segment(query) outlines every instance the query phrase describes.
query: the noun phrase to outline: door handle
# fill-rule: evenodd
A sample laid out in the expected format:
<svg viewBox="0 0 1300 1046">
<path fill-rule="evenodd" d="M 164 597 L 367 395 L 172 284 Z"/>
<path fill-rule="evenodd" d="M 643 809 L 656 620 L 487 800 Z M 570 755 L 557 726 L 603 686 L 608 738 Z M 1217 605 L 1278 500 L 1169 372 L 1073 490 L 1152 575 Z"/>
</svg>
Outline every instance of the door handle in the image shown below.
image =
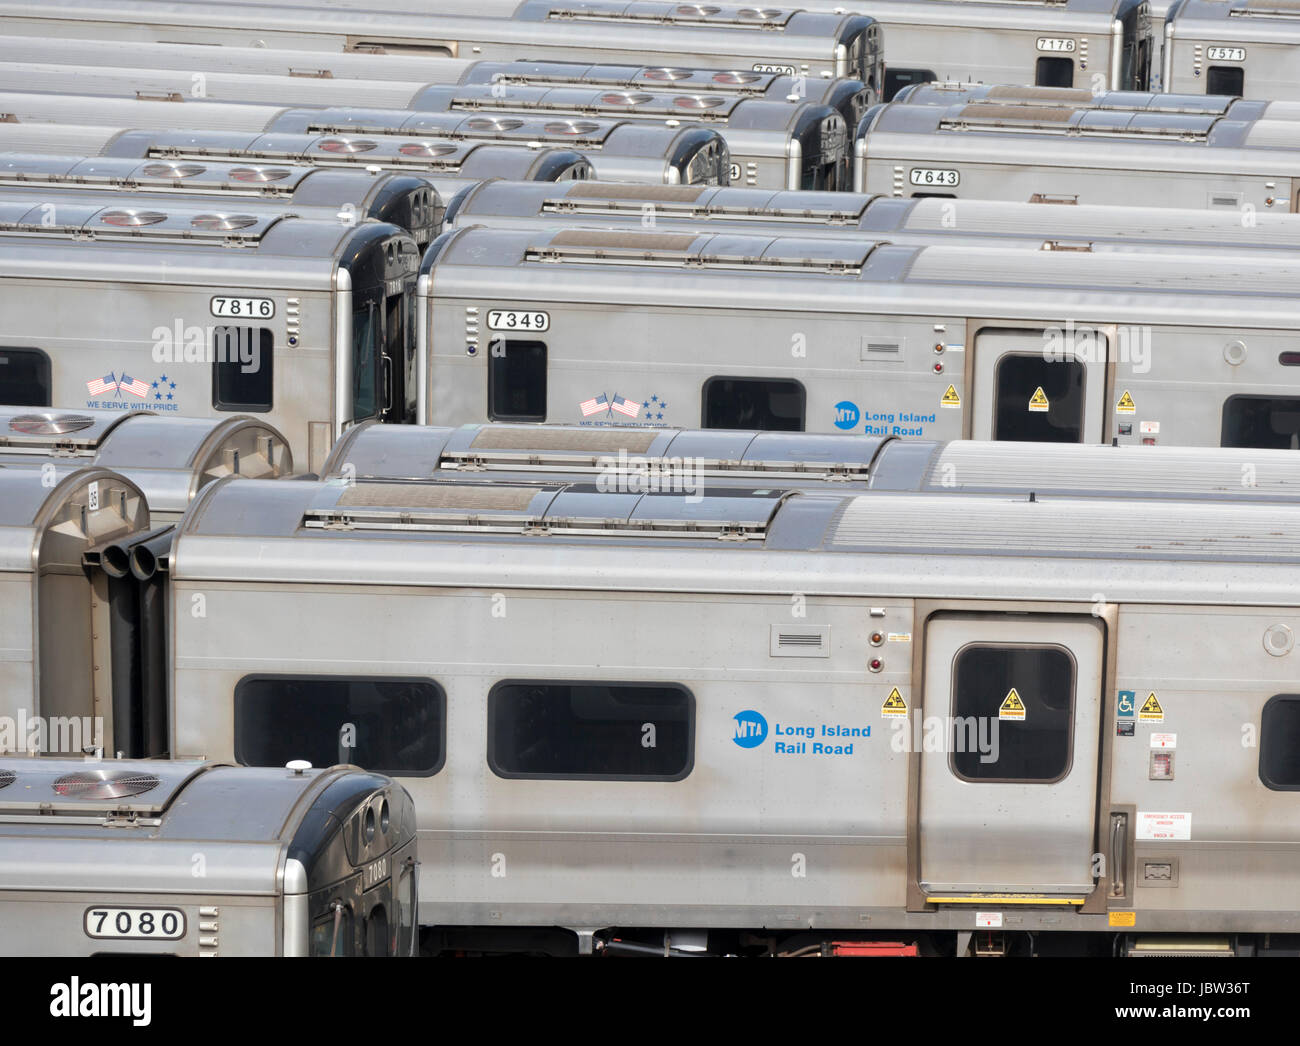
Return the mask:
<svg viewBox="0 0 1300 1046">
<path fill-rule="evenodd" d="M 1111 869 L 1111 886 L 1109 892 L 1111 898 L 1127 897 L 1127 825 L 1128 817 L 1126 813 L 1112 813 L 1110 819 L 1110 851 L 1112 864 Z"/>
</svg>

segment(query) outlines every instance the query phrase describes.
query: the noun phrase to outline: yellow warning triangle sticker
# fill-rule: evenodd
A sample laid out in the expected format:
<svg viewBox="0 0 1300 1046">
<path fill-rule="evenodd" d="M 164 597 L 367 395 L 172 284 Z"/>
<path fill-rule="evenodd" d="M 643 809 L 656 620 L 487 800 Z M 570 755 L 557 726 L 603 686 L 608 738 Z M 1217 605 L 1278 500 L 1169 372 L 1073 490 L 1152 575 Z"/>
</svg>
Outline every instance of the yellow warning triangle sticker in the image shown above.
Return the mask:
<svg viewBox="0 0 1300 1046">
<path fill-rule="evenodd" d="M 942 407 L 953 408 L 957 408 L 961 406 L 961 399 L 954 385 L 950 384 L 942 396 L 940 402 Z"/>
<path fill-rule="evenodd" d="M 1148 697 L 1137 713 L 1142 721 L 1163 722 L 1164 716 L 1163 709 L 1154 692 L 1150 692 Z"/>
<path fill-rule="evenodd" d="M 1050 404 L 1043 388 L 1038 386 L 1029 401 L 1028 410 L 1032 412 L 1045 412 L 1049 410 Z"/>
<path fill-rule="evenodd" d="M 1022 700 L 1016 688 L 1012 687 L 1009 691 L 999 709 L 999 719 L 1006 720 L 1021 720 L 1025 718 L 1026 710 Z"/>
<path fill-rule="evenodd" d="M 898 689 L 895 686 L 883 704 L 881 710 L 883 716 L 903 716 L 907 714 L 907 706 Z"/>
<path fill-rule="evenodd" d="M 1129 391 L 1125 390 L 1117 403 L 1116 408 L 1117 413 L 1131 414 L 1135 412 L 1135 403 Z"/>
</svg>

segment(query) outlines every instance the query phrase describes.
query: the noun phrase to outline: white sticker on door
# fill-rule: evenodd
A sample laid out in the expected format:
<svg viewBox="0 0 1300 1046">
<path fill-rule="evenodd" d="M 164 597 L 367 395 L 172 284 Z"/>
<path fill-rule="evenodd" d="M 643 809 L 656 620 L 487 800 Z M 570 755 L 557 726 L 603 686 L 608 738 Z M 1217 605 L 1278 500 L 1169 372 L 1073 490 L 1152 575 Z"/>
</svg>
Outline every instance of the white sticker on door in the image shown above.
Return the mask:
<svg viewBox="0 0 1300 1046">
<path fill-rule="evenodd" d="M 1140 840 L 1191 840 L 1191 820 L 1192 816 L 1190 812 L 1153 812 L 1137 811 L 1136 838 Z"/>
</svg>

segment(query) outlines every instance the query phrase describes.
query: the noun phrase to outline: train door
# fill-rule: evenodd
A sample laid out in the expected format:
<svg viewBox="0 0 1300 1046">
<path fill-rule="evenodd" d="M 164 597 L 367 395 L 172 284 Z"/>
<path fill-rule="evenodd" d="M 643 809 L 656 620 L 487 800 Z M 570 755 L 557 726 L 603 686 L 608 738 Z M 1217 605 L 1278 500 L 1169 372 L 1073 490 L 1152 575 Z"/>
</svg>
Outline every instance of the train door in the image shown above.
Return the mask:
<svg viewBox="0 0 1300 1046">
<path fill-rule="evenodd" d="M 924 716 L 945 718 L 949 743 L 936 752 L 927 744 L 920 759 L 918 883 L 928 903 L 998 903 L 1082 905 L 1094 889 L 1093 860 L 1099 785 L 1098 751 L 1104 665 L 1104 630 L 1100 619 L 1085 616 L 988 613 L 943 613 L 931 617 L 926 626 Z"/>
<path fill-rule="evenodd" d="M 1096 444 L 1105 438 L 1107 363 L 1109 336 L 1098 328 L 1070 325 L 1065 327 L 1041 328 L 983 328 L 974 335 L 970 379 L 972 402 L 969 439 Z"/>
</svg>

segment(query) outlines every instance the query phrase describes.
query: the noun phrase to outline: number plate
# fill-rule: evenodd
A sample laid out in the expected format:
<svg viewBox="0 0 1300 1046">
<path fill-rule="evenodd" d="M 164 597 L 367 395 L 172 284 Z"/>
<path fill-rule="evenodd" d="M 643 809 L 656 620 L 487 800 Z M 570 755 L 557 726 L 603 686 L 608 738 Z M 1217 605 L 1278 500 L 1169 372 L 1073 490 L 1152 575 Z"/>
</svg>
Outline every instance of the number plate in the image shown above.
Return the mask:
<svg viewBox="0 0 1300 1046">
<path fill-rule="evenodd" d="M 960 179 L 960 173 L 954 169 L 913 168 L 910 172 L 910 181 L 911 185 L 932 186 L 958 186 Z"/>
<path fill-rule="evenodd" d="M 1076 40 L 1072 38 L 1061 38 L 1041 37 L 1036 40 L 1037 50 L 1046 52 L 1059 53 L 1073 53 L 1076 49 Z"/>
<path fill-rule="evenodd" d="M 752 66 L 752 71 L 771 74 L 793 76 L 797 76 L 797 71 L 795 67 L 791 65 L 784 65 L 765 63 L 754 63 Z"/>
<path fill-rule="evenodd" d="M 499 331 L 526 331 L 537 332 L 549 330 L 550 315 L 545 311 L 489 310 L 487 324 L 488 330 Z"/>
<path fill-rule="evenodd" d="M 734 184 L 740 182 L 742 177 L 742 171 L 740 163 L 731 163 L 729 166 L 729 181 Z"/>
<path fill-rule="evenodd" d="M 87 909 L 84 918 L 84 931 L 88 937 L 95 938 L 146 940 L 160 939 L 171 940 L 183 938 L 186 932 L 186 918 L 183 910 L 171 908 L 153 908 L 98 907 Z"/>
<path fill-rule="evenodd" d="M 270 299 L 238 297 L 214 296 L 211 300 L 211 314 L 217 317 L 226 318 L 257 319 L 262 320 L 272 318 L 275 314 L 274 301 Z"/>
<path fill-rule="evenodd" d="M 1209 46 L 1206 50 L 1207 60 L 1212 61 L 1243 62 L 1246 57 L 1246 49 L 1241 47 Z"/>
</svg>

